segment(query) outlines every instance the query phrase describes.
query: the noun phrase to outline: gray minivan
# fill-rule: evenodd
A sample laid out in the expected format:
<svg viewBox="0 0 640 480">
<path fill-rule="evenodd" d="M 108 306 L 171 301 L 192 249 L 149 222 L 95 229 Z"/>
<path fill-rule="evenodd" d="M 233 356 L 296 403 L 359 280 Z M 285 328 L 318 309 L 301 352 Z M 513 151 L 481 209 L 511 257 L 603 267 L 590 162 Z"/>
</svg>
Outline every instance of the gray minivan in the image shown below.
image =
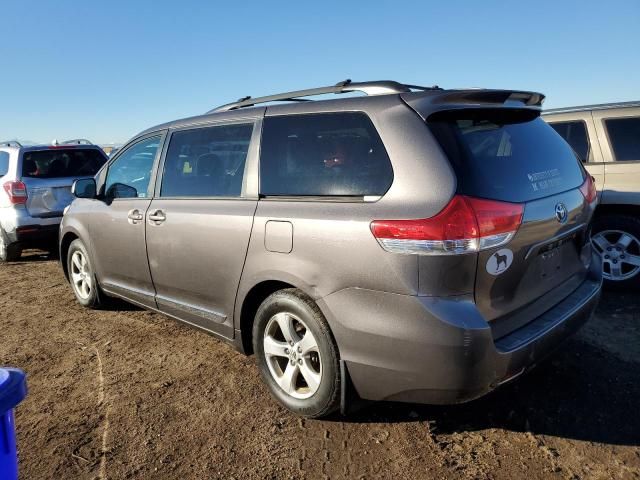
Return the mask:
<svg viewBox="0 0 640 480">
<path fill-rule="evenodd" d="M 541 93 L 495 90 L 453 90 L 405 85 L 389 81 L 355 83 L 344 81 L 335 86 L 240 100 L 198 116 L 147 129 L 126 144 L 93 179 L 77 181 L 72 189 L 76 197 L 61 223 L 60 248 L 63 269 L 80 304 L 99 308 L 112 295 L 208 331 L 246 354 L 255 353 L 262 377 L 274 397 L 297 414 L 318 418 L 346 405 L 349 398 L 450 404 L 475 399 L 530 369 L 591 316 L 601 293 L 601 264 L 587 239 L 597 196 L 592 180 L 563 139 L 540 118 Z M 357 91 L 367 94 L 312 102 L 310 96 Z"/>
</svg>

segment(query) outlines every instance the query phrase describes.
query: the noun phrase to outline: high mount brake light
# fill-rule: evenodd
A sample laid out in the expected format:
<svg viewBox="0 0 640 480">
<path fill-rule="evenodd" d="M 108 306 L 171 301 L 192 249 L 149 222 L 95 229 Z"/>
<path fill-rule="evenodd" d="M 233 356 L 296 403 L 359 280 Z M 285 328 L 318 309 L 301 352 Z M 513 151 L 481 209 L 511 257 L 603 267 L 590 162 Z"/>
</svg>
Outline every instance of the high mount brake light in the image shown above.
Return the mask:
<svg viewBox="0 0 640 480">
<path fill-rule="evenodd" d="M 15 205 L 20 204 L 26 204 L 27 200 L 27 190 L 26 186 L 23 182 L 19 181 L 11 181 L 3 184 L 3 187 L 7 194 L 9 198 L 10 203 Z"/>
<path fill-rule="evenodd" d="M 475 252 L 505 244 L 511 240 L 520 226 L 524 209 L 523 205 L 475 198 L 456 194 L 442 211 L 431 218 L 411 220 L 376 220 L 371 223 L 371 231 L 382 247 L 389 252 L 428 255 L 445 255 Z"/>
<path fill-rule="evenodd" d="M 592 176 L 587 174 L 586 178 L 582 185 L 580 186 L 580 190 L 582 194 L 589 204 L 596 200 L 597 196 L 597 192 L 594 179 Z"/>
</svg>

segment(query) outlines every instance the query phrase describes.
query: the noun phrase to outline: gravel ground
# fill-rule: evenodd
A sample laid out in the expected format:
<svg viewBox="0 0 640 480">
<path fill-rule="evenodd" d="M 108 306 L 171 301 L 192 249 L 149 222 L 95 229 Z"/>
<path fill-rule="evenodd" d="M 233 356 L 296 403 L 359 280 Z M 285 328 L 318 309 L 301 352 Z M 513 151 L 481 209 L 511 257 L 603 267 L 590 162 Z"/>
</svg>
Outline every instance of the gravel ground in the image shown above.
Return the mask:
<svg viewBox="0 0 640 480">
<path fill-rule="evenodd" d="M 261 383 L 252 357 L 246 358 L 210 336 L 158 315 L 123 305 L 115 310 L 94 312 L 79 307 L 56 262 L 34 253 L 19 263 L 0 265 L 0 363 L 26 369 L 31 393 L 16 411 L 21 479 L 242 478 L 408 478 L 583 479 L 640 478 L 640 300 L 637 295 L 605 294 L 596 317 L 558 352 L 531 373 L 478 401 L 452 408 L 378 403 L 347 417 L 316 421 L 299 419 L 274 403 Z"/>
</svg>

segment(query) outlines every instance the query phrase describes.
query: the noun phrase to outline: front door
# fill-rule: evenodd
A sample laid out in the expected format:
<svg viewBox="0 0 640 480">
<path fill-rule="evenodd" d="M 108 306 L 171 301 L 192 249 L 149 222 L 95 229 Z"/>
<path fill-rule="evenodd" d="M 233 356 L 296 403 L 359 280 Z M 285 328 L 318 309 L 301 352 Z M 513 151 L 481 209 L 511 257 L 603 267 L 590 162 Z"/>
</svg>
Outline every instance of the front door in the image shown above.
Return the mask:
<svg viewBox="0 0 640 480">
<path fill-rule="evenodd" d="M 127 147 L 114 160 L 108 167 L 105 183 L 101 188 L 101 195 L 94 212 L 90 227 L 94 262 L 100 285 L 108 293 L 114 293 L 141 305 L 155 308 L 154 290 L 148 264 L 145 241 L 145 216 L 151 202 L 153 169 L 160 151 L 163 139 L 163 134 L 157 134 L 142 139 Z"/>
<path fill-rule="evenodd" d="M 257 200 L 247 196 L 245 168 L 248 157 L 257 156 L 257 136 L 253 135 L 254 123 L 246 120 L 240 123 L 225 124 L 174 131 L 170 138 L 159 188 L 149 208 L 147 216 L 147 249 L 151 274 L 156 291 L 156 301 L 160 310 L 187 322 L 229 338 L 233 337 L 233 306 L 247 251 Z"/>
</svg>

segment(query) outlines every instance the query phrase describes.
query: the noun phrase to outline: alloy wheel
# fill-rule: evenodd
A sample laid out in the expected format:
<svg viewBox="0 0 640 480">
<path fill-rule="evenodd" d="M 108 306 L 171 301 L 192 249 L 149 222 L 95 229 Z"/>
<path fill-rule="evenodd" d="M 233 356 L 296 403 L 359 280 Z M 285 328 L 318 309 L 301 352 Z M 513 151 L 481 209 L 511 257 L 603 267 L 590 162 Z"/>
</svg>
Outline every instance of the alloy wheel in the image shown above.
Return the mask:
<svg viewBox="0 0 640 480">
<path fill-rule="evenodd" d="M 300 318 L 290 313 L 281 312 L 270 318 L 264 332 L 263 342 L 264 352 L 269 371 L 277 384 L 289 395 L 298 399 L 308 399 L 316 393 L 321 383 L 323 369 L 318 343 L 311 331 Z"/>
<path fill-rule="evenodd" d="M 77 294 L 84 300 L 88 299 L 91 293 L 93 287 L 92 283 L 92 275 L 90 271 L 88 262 L 84 254 L 79 249 L 72 253 L 71 264 L 71 273 L 72 283 Z"/>
<path fill-rule="evenodd" d="M 633 277 L 640 272 L 640 241 L 634 236 L 627 232 L 619 230 L 604 230 L 593 235 L 591 241 L 593 246 L 601 256 L 602 260 L 603 278 L 613 281 L 622 281 Z"/>
</svg>

